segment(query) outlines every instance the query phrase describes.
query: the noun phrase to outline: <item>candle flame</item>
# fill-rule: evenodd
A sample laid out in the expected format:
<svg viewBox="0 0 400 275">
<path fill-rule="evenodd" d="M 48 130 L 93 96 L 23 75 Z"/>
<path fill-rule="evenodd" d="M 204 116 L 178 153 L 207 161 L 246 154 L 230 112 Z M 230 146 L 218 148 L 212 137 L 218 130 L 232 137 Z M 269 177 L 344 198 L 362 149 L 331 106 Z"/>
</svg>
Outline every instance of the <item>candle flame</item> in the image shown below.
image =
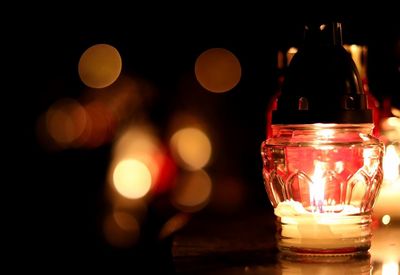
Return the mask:
<svg viewBox="0 0 400 275">
<path fill-rule="evenodd" d="M 326 175 L 325 167 L 324 163 L 319 161 L 315 161 L 314 164 L 315 165 L 314 172 L 313 176 L 311 177 L 312 181 L 312 183 L 310 186 L 310 202 L 313 207 L 313 211 L 320 212 L 322 212 L 322 207 L 324 203 L 325 189 L 326 178 L 325 173 Z"/>
</svg>

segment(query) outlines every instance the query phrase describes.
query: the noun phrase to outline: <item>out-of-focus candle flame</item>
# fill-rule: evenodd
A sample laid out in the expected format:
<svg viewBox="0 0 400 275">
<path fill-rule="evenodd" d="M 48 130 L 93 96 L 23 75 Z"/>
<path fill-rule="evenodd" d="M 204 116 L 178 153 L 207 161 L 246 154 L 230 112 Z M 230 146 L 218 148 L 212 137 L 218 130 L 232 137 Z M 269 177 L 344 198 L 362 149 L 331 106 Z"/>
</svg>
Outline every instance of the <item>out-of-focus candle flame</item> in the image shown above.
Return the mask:
<svg viewBox="0 0 400 275">
<path fill-rule="evenodd" d="M 115 168 L 121 160 L 128 159 L 134 159 L 143 163 L 148 169 L 151 175 L 152 182 L 151 185 L 151 194 L 163 192 L 171 188 L 176 172 L 176 167 L 171 157 L 155 135 L 151 127 L 143 125 L 143 126 L 133 128 L 129 128 L 121 132 L 121 134 L 115 143 L 113 150 L 113 160 L 111 161 L 109 173 L 109 182 L 113 182 L 112 175 Z"/>
<path fill-rule="evenodd" d="M 396 117 L 389 117 L 388 119 L 387 117 L 387 122 L 388 126 L 395 127 L 400 127 L 400 119 Z"/>
<path fill-rule="evenodd" d="M 386 152 L 384 157 L 383 160 L 384 180 L 390 183 L 394 182 L 398 179 L 400 175 L 400 170 L 399 172 L 400 166 L 400 158 L 398 154 L 394 145 L 388 145 L 386 149 Z"/>
<path fill-rule="evenodd" d="M 182 213 L 178 213 L 172 217 L 165 223 L 160 231 L 159 236 L 160 239 L 163 239 L 169 236 L 182 228 L 186 225 L 190 218 L 190 214 Z"/>
<path fill-rule="evenodd" d="M 102 88 L 106 87 L 110 85 L 119 77 L 122 67 L 122 60 L 120 55 L 117 49 L 110 45 L 106 44 L 97 44 L 87 49 L 82 55 L 79 61 L 78 69 L 79 75 L 82 81 L 86 86 L 93 88 Z"/>
<path fill-rule="evenodd" d="M 400 219 L 400 206 L 399 202 L 400 198 L 400 156 L 397 148 L 399 143 L 393 143 L 386 146 L 386 151 L 385 155 L 383 159 L 383 170 L 384 178 L 380 192 L 375 205 L 373 214 L 379 219 L 385 215 L 390 215 L 391 221 Z M 383 223 L 383 217 L 382 220 Z"/>
<path fill-rule="evenodd" d="M 46 114 L 46 127 L 47 131 L 50 136 L 59 146 L 64 147 L 68 147 L 72 145 L 80 138 L 84 131 L 87 125 L 88 121 L 88 117 L 86 111 L 80 103 L 75 100 L 71 99 L 61 99 L 52 105 L 49 109 Z"/>
<path fill-rule="evenodd" d="M 130 199 L 137 199 L 145 196 L 150 189 L 152 180 L 150 172 L 147 166 L 143 163 L 137 160 L 133 159 L 128 159 L 122 161 L 118 163 L 114 170 L 113 175 L 113 179 L 114 185 L 117 191 L 123 196 Z"/>
<path fill-rule="evenodd" d="M 199 129 L 195 128 L 185 128 L 178 131 L 172 136 L 171 141 L 171 146 L 172 150 L 180 163 L 187 168 L 191 170 L 197 170 L 203 168 L 208 162 L 211 156 L 212 149 L 210 140 L 204 132 Z"/>
<path fill-rule="evenodd" d="M 205 206 L 208 202 L 211 194 L 212 188 L 212 183 L 210 178 L 204 170 L 200 170 L 195 172 L 191 172 L 187 174 L 182 175 L 172 195 L 172 201 L 175 206 L 179 209 L 185 212 L 195 212 L 199 210 Z"/>
<path fill-rule="evenodd" d="M 84 106 L 88 117 L 87 125 L 81 137 L 78 141 L 80 145 L 85 147 L 94 148 L 99 146 L 103 144 L 110 139 L 113 134 L 115 126 L 115 122 L 111 112 L 106 105 L 99 101 L 92 101 Z"/>
<path fill-rule="evenodd" d="M 292 59 L 297 52 L 299 50 L 295 47 L 291 47 L 291 49 L 290 47 L 286 54 L 287 61 L 287 65 L 289 65 Z"/>
<path fill-rule="evenodd" d="M 115 144 L 113 151 L 114 158 L 118 161 L 122 159 L 126 159 L 130 158 L 139 160 L 147 166 L 151 174 L 154 183 L 157 180 L 159 173 L 160 168 L 154 159 L 156 155 L 161 154 L 161 151 L 159 142 L 151 132 L 151 130 L 144 127 L 138 127 L 136 128 L 128 129 L 124 131 Z"/>
<path fill-rule="evenodd" d="M 388 225 L 389 224 L 391 219 L 390 215 L 386 215 L 388 214 L 384 215 L 382 218 L 382 222 L 384 225 Z"/>
<path fill-rule="evenodd" d="M 202 53 L 197 59 L 195 65 L 195 74 L 198 81 L 204 88 L 212 92 L 219 93 L 227 92 L 235 87 L 241 79 L 241 69 L 240 62 L 234 54 L 228 50 L 221 48 L 212 48 Z"/>
<path fill-rule="evenodd" d="M 400 110 L 396 108 L 392 107 L 391 110 L 391 112 L 394 116 L 399 117 L 400 117 Z"/>
<path fill-rule="evenodd" d="M 392 261 L 390 262 L 384 262 L 382 268 L 382 275 L 395 275 L 399 274 L 399 263 L 395 262 L 396 261 Z"/>
<path fill-rule="evenodd" d="M 126 231 L 137 231 L 138 225 L 138 223 L 136 219 L 131 215 L 125 212 L 121 211 L 114 211 L 113 216 L 116 223 L 120 228 Z"/>
<path fill-rule="evenodd" d="M 140 230 L 140 226 L 135 217 L 125 212 L 118 211 L 108 215 L 104 218 L 103 229 L 104 236 L 107 242 L 111 245 L 117 247 L 128 247 L 134 245 L 137 241 L 139 237 Z"/>
</svg>

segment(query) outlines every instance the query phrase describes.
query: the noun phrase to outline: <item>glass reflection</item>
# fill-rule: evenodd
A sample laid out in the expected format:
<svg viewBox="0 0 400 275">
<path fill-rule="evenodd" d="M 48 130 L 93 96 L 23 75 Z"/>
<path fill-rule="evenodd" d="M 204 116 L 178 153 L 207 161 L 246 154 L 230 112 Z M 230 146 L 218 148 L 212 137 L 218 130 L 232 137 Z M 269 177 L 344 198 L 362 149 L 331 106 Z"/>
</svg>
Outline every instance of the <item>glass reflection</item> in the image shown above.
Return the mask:
<svg viewBox="0 0 400 275">
<path fill-rule="evenodd" d="M 373 233 L 372 246 L 370 251 L 372 255 L 373 269 L 372 274 L 393 275 L 399 274 L 400 266 L 400 228 L 399 224 L 393 223 L 395 224 L 390 223 L 387 225 L 383 225 L 376 229 Z"/>
<path fill-rule="evenodd" d="M 278 257 L 279 264 L 282 274 L 322 274 L 326 275 L 335 274 L 371 274 L 372 267 L 371 262 L 371 257 L 369 253 L 361 253 L 355 256 L 344 256 L 310 257 L 304 256 L 302 257 L 285 254 L 280 254 Z"/>
</svg>

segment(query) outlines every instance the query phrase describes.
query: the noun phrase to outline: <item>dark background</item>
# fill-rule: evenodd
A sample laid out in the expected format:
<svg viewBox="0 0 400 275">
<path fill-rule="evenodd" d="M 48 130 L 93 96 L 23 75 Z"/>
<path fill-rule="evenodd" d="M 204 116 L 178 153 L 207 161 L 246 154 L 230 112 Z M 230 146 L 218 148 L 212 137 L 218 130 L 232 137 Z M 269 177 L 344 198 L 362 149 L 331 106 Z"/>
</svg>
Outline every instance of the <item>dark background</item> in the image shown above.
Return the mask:
<svg viewBox="0 0 400 275">
<path fill-rule="evenodd" d="M 133 3 L 133 7 L 103 7 L 102 13 L 93 10 L 61 13 L 62 6 L 50 12 L 30 13 L 24 19 L 22 26 L 9 31 L 8 45 L 12 50 L 4 52 L 5 58 L 10 59 L 11 83 L 8 89 L 11 98 L 4 101 L 5 119 L 11 126 L 4 136 L 11 141 L 3 144 L 11 154 L 5 167 L 11 176 L 4 176 L 4 185 L 11 186 L 11 191 L 4 194 L 12 218 L 5 225 L 12 232 L 9 236 L 13 255 L 25 259 L 28 266 L 56 271 L 76 268 L 81 265 L 91 270 L 111 269 L 116 270 L 126 268 L 133 273 L 139 270 L 161 270 L 165 273 L 174 271 L 170 250 L 172 237 L 159 241 L 156 237 L 162 225 L 175 211 L 168 203 L 167 197 L 161 195 L 150 202 L 148 213 L 141 232 L 145 232 L 136 245 L 125 249 L 113 248 L 104 241 L 100 224 L 105 211 L 103 192 L 111 151 L 111 142 L 92 149 L 75 149 L 52 152 L 47 151 L 37 142 L 36 129 L 37 118 L 56 100 L 63 97 L 78 98 L 84 87 L 77 74 L 77 66 L 81 53 L 93 44 L 107 43 L 117 47 L 123 59 L 123 72 L 143 78 L 157 88 L 156 96 L 147 109 L 148 120 L 156 127 L 162 140 L 168 141 L 167 126 L 170 118 L 177 110 L 190 111 L 203 118 L 214 131 L 214 136 L 219 147 L 215 149 L 212 162 L 207 169 L 213 175 L 239 178 L 246 186 L 247 196 L 241 208 L 228 215 L 230 219 L 256 211 L 273 213 L 264 189 L 261 172 L 260 144 L 265 139 L 266 109 L 270 98 L 278 88 L 278 77 L 282 72 L 277 69 L 276 59 L 277 51 L 301 44 L 303 26 L 305 22 L 324 19 L 343 21 L 344 43 L 367 45 L 369 49 L 368 74 L 371 90 L 378 100 L 391 97 L 393 106 L 400 107 L 400 56 L 399 51 L 400 25 L 395 16 L 387 16 L 383 19 L 374 19 L 378 16 L 359 13 L 337 16 L 289 14 L 286 7 L 263 8 L 251 5 L 219 8 L 194 4 L 192 8 L 154 7 L 139 7 Z M 182 95 L 182 86 L 194 79 L 193 68 L 197 55 L 214 46 L 225 48 L 233 52 L 241 62 L 242 76 L 240 83 L 230 92 L 223 94 L 209 93 L 197 87 L 190 96 Z M 214 217 L 218 214 L 206 209 L 192 217 L 203 216 Z"/>
</svg>

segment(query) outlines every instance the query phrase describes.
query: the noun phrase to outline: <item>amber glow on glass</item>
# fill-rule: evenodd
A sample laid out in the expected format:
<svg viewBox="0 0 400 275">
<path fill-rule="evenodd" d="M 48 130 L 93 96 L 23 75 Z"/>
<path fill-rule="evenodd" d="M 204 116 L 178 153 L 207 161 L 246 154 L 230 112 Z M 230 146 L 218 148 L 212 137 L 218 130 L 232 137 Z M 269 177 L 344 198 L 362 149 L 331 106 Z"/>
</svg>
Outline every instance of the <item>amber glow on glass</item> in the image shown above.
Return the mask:
<svg viewBox="0 0 400 275">
<path fill-rule="evenodd" d="M 366 46 L 360 45 L 352 44 L 350 45 L 344 45 L 344 47 L 350 54 L 356 66 L 361 78 L 362 78 L 363 80 L 366 75 L 366 64 L 367 52 L 368 50 Z"/>
<path fill-rule="evenodd" d="M 337 124 L 314 124 L 312 125 L 274 125 L 272 137 L 268 138 L 262 145 L 262 154 L 264 162 L 263 171 L 265 186 L 270 199 L 274 207 L 274 212 L 278 219 L 279 232 L 278 239 L 278 245 L 281 249 L 306 250 L 318 253 L 325 249 L 331 249 L 333 255 L 343 247 L 351 247 L 355 250 L 369 248 L 371 235 L 370 220 L 370 214 L 383 178 L 381 163 L 383 152 L 383 144 L 369 134 L 372 130 L 372 125 L 363 125 L 350 127 Z"/>
<path fill-rule="evenodd" d="M 235 55 L 227 49 L 219 48 L 212 48 L 202 53 L 197 59 L 195 65 L 195 74 L 197 79 L 201 86 L 211 92 L 220 93 L 226 92 L 234 88 L 239 83 L 241 76 L 241 66 L 239 61 Z"/>
<path fill-rule="evenodd" d="M 83 83 L 89 87 L 94 88 L 102 88 L 106 87 L 110 85 L 119 77 L 122 67 L 122 60 L 120 55 L 117 49 L 110 45 L 106 44 L 97 44 L 87 49 L 82 55 L 79 61 L 78 69 L 79 75 Z"/>
</svg>

